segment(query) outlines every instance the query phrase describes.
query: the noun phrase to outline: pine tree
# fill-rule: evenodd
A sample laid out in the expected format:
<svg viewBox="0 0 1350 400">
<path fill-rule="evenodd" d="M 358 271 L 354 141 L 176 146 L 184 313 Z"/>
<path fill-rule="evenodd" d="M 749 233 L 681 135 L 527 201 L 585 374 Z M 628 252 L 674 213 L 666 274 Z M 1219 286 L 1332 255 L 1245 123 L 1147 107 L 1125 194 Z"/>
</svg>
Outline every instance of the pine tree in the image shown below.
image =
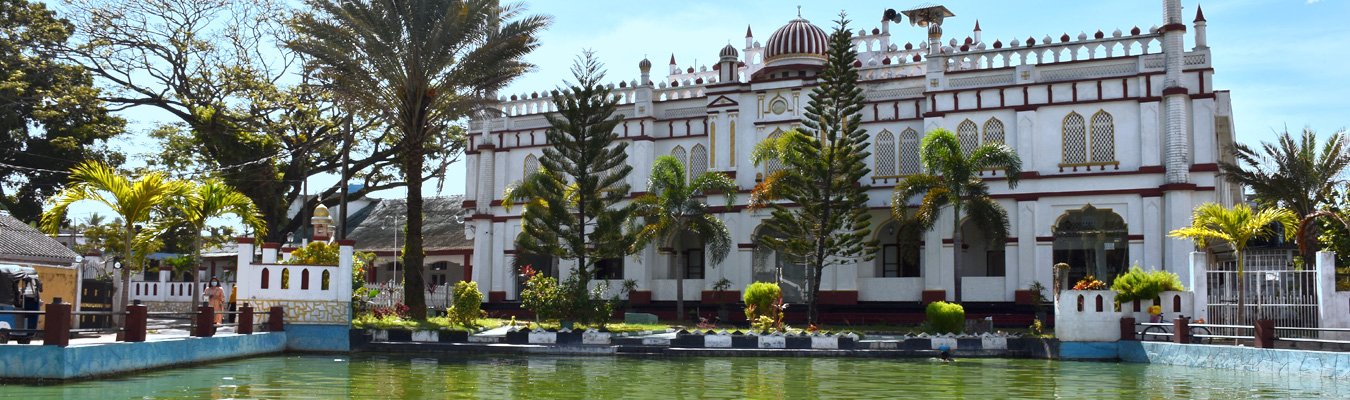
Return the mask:
<svg viewBox="0 0 1350 400">
<path fill-rule="evenodd" d="M 801 260 L 807 265 L 809 321 L 814 324 L 818 321 L 817 307 L 821 275 L 827 266 L 871 260 L 875 255 L 876 241 L 869 239 L 871 218 L 868 213 L 866 189 L 857 183 L 870 171 L 866 164 L 869 143 L 866 131 L 861 127 L 862 91 L 857 85 L 858 73 L 852 63 L 858 58 L 852 43 L 846 15 L 841 13 L 835 30 L 830 37 L 827 62 L 817 78 L 819 85 L 812 91 L 801 130 L 790 131 L 775 140 L 760 143 L 751 156 L 756 165 L 776 160 L 784 167 L 770 174 L 752 192 L 752 206 L 773 208 L 771 216 L 764 224 L 780 236 L 767 235 L 760 238 L 761 243 L 794 259 Z M 796 205 L 790 209 L 784 202 Z"/>
<path fill-rule="evenodd" d="M 516 248 L 523 253 L 550 255 L 559 259 L 576 260 L 578 266 L 571 271 L 584 282 L 590 280 L 591 266 L 601 259 L 625 256 L 634 237 L 623 227 L 633 207 L 619 204 L 630 192 L 626 179 L 631 170 L 625 151 L 628 143 L 616 141 L 615 127 L 622 121 L 623 115 L 614 115 L 618 101 L 602 83 L 605 73 L 592 52 L 587 51 L 574 64 L 572 71 L 577 82 L 568 90 L 554 92 L 553 101 L 559 112 L 545 116 L 551 127 L 545 132 L 549 146 L 544 148 L 539 170 L 530 172 L 522 182 L 507 189 L 504 199 L 506 207 L 517 202 L 523 203 L 522 230 L 516 241 Z"/>
</svg>

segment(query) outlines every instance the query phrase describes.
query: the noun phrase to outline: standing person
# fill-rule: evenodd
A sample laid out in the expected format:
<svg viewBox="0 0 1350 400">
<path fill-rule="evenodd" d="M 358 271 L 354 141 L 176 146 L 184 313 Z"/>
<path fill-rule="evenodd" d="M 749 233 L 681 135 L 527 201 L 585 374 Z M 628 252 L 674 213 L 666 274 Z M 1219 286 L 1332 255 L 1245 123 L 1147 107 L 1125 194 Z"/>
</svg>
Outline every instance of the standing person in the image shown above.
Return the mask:
<svg viewBox="0 0 1350 400">
<path fill-rule="evenodd" d="M 231 291 L 228 302 L 228 311 L 233 312 L 237 311 L 237 305 L 236 301 L 237 295 L 237 284 L 232 286 Z M 228 318 L 228 322 L 233 323 L 236 321 L 236 314 L 230 314 Z"/>
<path fill-rule="evenodd" d="M 215 310 L 215 317 L 214 324 L 221 324 L 222 320 L 225 303 L 225 296 L 219 280 L 213 277 L 210 281 L 209 287 L 204 292 L 208 299 L 208 304 Z"/>
</svg>

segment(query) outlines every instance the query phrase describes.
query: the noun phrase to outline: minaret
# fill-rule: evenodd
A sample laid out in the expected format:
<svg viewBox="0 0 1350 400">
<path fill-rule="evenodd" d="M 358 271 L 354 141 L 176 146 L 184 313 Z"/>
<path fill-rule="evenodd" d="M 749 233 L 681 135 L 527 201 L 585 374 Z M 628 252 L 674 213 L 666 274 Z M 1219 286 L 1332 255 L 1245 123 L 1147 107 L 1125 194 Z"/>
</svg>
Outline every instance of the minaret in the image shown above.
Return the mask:
<svg viewBox="0 0 1350 400">
<path fill-rule="evenodd" d="M 747 25 L 745 40 L 745 49 L 749 49 L 753 48 L 753 34 L 749 25 Z"/>
<path fill-rule="evenodd" d="M 319 204 L 315 209 L 311 218 L 312 232 L 311 240 L 326 242 L 330 240 L 333 236 L 332 224 L 333 220 L 330 215 L 329 209 L 324 204 Z"/>
<path fill-rule="evenodd" d="M 652 64 L 648 59 L 645 58 L 639 62 L 640 76 L 640 82 L 634 88 L 634 104 L 633 117 L 639 117 L 650 116 L 652 111 L 652 82 L 650 79 L 650 72 Z M 672 69 L 674 67 L 672 55 Z"/>
<path fill-rule="evenodd" d="M 1198 5 L 1197 7 L 1197 13 L 1194 21 L 1195 35 L 1195 50 L 1208 49 L 1207 42 L 1206 27 L 1207 23 L 1202 10 Z"/>
<path fill-rule="evenodd" d="M 1182 79 L 1184 54 L 1183 41 L 1186 28 L 1182 21 L 1180 0 L 1164 0 L 1165 14 L 1165 23 L 1162 28 L 1165 74 L 1163 85 L 1163 92 L 1165 111 L 1165 127 L 1166 141 L 1164 153 L 1167 183 L 1189 183 L 1189 159 L 1190 153 L 1188 135 L 1189 127 L 1186 105 L 1188 91 L 1184 86 Z"/>
<path fill-rule="evenodd" d="M 976 20 L 975 25 L 973 31 L 973 39 L 975 46 L 982 42 L 981 35 L 982 31 L 978 20 Z"/>
<path fill-rule="evenodd" d="M 675 75 L 680 73 L 680 70 L 676 63 L 675 57 L 672 53 L 669 63 L 669 75 Z"/>
</svg>

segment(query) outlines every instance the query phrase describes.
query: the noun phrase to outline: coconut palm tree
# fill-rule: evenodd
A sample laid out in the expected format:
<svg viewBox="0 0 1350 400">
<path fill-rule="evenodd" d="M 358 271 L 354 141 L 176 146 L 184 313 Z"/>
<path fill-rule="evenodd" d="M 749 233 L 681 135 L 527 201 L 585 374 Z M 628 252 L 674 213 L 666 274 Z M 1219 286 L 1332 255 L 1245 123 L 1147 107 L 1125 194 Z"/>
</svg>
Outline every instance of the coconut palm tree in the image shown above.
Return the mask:
<svg viewBox="0 0 1350 400">
<path fill-rule="evenodd" d="M 138 263 L 144 259 L 144 254 L 133 256 L 133 249 L 144 249 L 136 243 L 145 243 L 153 233 L 149 230 L 140 233 L 138 226 L 149 223 L 153 215 L 162 210 L 173 197 L 185 193 L 185 184 L 170 179 L 161 172 L 144 173 L 134 181 L 105 164 L 94 161 L 89 161 L 80 164 L 71 170 L 69 185 L 50 199 L 51 208 L 43 213 L 41 223 L 43 231 L 56 232 L 68 208 L 78 201 L 91 200 L 105 205 L 118 215 L 122 224 L 124 251 L 121 257 L 127 264 L 120 271 L 122 285 L 116 306 L 118 324 L 122 324 L 122 317 L 129 300 L 128 288 L 131 271 L 141 267 Z"/>
<path fill-rule="evenodd" d="M 1296 138 L 1287 130 L 1280 134 L 1276 142 L 1262 142 L 1259 150 L 1245 144 L 1236 144 L 1232 150 L 1237 162 L 1220 161 L 1219 166 L 1221 174 L 1231 181 L 1252 189 L 1256 201 L 1263 206 L 1285 208 L 1303 220 L 1295 237 L 1305 262 L 1311 265 L 1313 252 L 1308 247 L 1316 243 L 1316 228 L 1310 229 L 1307 222 L 1322 215 L 1316 212 L 1330 201 L 1335 189 L 1346 184 L 1345 172 L 1350 169 L 1350 151 L 1347 147 L 1345 131 L 1334 132 L 1325 142 L 1319 142 L 1313 130 L 1305 128 L 1300 136 Z"/>
<path fill-rule="evenodd" d="M 953 214 L 953 268 L 955 280 L 954 299 L 959 302 L 962 297 L 962 278 L 960 270 L 962 259 L 962 241 L 961 228 L 964 209 L 969 220 L 999 247 L 1006 241 L 1010 227 L 1007 212 L 990 196 L 989 188 L 980 175 L 981 170 L 1003 170 L 1008 187 L 1015 188 L 1021 171 L 1021 160 L 1011 148 L 1001 143 L 984 143 L 968 153 L 962 151 L 961 143 L 955 134 L 945 129 L 936 129 L 923 137 L 920 150 L 921 162 L 926 172 L 908 176 L 899 182 L 894 189 L 892 200 L 892 214 L 901 219 L 906 217 L 909 200 L 916 197 L 921 198 L 917 211 L 913 212 L 913 217 L 925 230 L 932 229 L 943 207 L 951 207 Z"/>
<path fill-rule="evenodd" d="M 538 16 L 521 16 L 522 8 L 490 0 L 415 0 L 393 1 L 309 0 L 306 7 L 314 11 L 300 14 L 292 24 L 297 37 L 287 45 L 310 59 L 311 65 L 330 81 L 339 98 L 375 115 L 397 131 L 401 169 L 407 183 L 407 240 L 405 246 L 405 298 L 414 319 L 425 319 L 422 235 L 423 220 L 422 177 L 427 146 L 444 141 L 453 146 L 463 146 L 464 138 L 439 139 L 454 132 L 449 125 L 476 112 L 485 112 L 498 90 L 533 67 L 522 58 L 538 46 L 537 34 L 549 24 L 549 18 Z"/>
<path fill-rule="evenodd" d="M 677 318 L 685 318 L 684 310 L 683 281 L 686 273 L 684 263 L 680 258 L 684 248 L 679 238 L 686 233 L 692 234 L 696 240 L 706 245 L 713 265 L 720 264 L 729 253 L 732 241 L 727 228 L 722 220 L 718 219 L 705 201 L 705 196 L 711 193 L 720 193 L 726 196 L 726 206 L 734 204 L 737 186 L 729 177 L 719 172 L 707 172 L 689 181 L 684 165 L 674 156 L 659 156 L 654 163 L 648 185 L 648 191 L 634 200 L 634 216 L 643 218 L 644 226 L 637 231 L 636 239 L 629 251 L 635 252 L 654 242 L 658 242 L 661 246 L 674 249 L 674 261 L 676 269 Z"/>
<path fill-rule="evenodd" d="M 244 224 L 252 228 L 258 237 L 266 236 L 266 224 L 255 205 L 250 198 L 218 179 L 210 178 L 198 184 L 186 183 L 188 189 L 180 196 L 173 199 L 170 204 L 176 211 L 174 220 L 168 223 L 186 225 L 193 234 L 193 256 L 190 264 L 194 286 L 192 305 L 201 304 L 200 276 L 198 271 L 200 267 L 202 246 L 202 232 L 206 230 L 208 220 L 227 215 L 233 215 L 240 218 Z"/>
<path fill-rule="evenodd" d="M 1281 225 L 1286 239 L 1292 238 L 1296 231 L 1297 216 L 1289 210 L 1278 208 L 1265 208 L 1258 211 L 1245 204 L 1238 204 L 1229 209 L 1215 203 L 1206 203 L 1197 207 L 1193 212 L 1192 226 L 1171 231 L 1168 236 L 1195 240 L 1199 246 L 1208 241 L 1218 241 L 1227 243 L 1233 247 L 1237 258 L 1238 290 L 1238 321 L 1244 321 L 1245 302 L 1244 251 L 1249 240 L 1275 236 L 1281 233 L 1273 228 L 1278 224 Z"/>
</svg>

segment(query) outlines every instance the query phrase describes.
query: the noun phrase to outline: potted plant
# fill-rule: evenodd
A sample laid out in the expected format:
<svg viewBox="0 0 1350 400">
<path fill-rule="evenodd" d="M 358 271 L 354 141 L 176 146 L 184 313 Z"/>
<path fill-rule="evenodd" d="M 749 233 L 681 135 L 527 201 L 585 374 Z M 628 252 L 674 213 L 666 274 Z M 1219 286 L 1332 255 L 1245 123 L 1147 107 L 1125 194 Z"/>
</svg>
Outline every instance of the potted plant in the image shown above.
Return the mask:
<svg viewBox="0 0 1350 400">
<path fill-rule="evenodd" d="M 728 305 L 736 303 L 739 299 L 740 293 L 736 291 L 729 291 L 732 284 L 728 279 L 723 278 L 714 283 L 712 291 L 702 291 L 702 298 L 704 303 L 718 305 L 718 319 L 721 321 L 729 321 L 730 317 L 730 310 Z"/>
</svg>

